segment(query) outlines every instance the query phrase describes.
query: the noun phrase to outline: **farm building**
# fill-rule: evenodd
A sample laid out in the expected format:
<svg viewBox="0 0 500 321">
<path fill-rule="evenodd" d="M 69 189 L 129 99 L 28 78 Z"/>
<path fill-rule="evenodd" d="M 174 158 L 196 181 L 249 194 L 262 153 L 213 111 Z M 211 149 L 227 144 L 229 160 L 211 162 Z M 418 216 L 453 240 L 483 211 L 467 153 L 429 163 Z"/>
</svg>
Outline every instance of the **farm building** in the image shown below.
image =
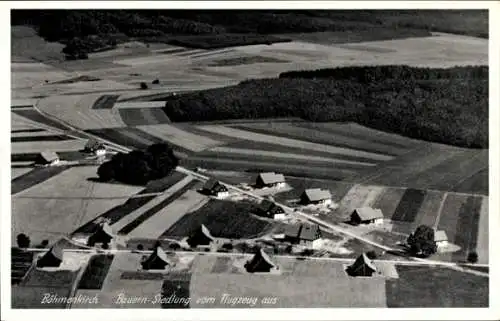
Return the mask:
<svg viewBox="0 0 500 321">
<path fill-rule="evenodd" d="M 226 186 L 222 185 L 219 181 L 213 179 L 209 179 L 205 184 L 202 189 L 202 190 L 205 194 L 214 196 L 218 198 L 223 198 L 228 196 L 229 192 Z"/>
<path fill-rule="evenodd" d="M 37 262 L 36 265 L 41 268 L 46 267 L 59 267 L 63 260 L 63 250 L 62 246 L 57 243 L 55 245 L 51 247 L 49 251 L 44 254 Z"/>
<path fill-rule="evenodd" d="M 260 173 L 257 178 L 256 181 L 256 186 L 257 188 L 270 187 L 284 187 L 285 183 L 285 179 L 283 175 L 272 172 L 268 172 L 264 173 Z"/>
<path fill-rule="evenodd" d="M 300 198 L 302 204 L 330 204 L 331 202 L 331 194 L 329 190 L 323 190 L 319 188 L 315 188 L 313 189 L 306 189 L 303 193 Z"/>
<path fill-rule="evenodd" d="M 88 246 L 93 246 L 97 244 L 109 244 L 112 239 L 113 239 L 114 235 L 111 228 L 108 223 L 104 222 L 98 226 L 96 231 L 88 238 L 87 243 Z"/>
<path fill-rule="evenodd" d="M 101 143 L 95 139 L 94 138 L 90 138 L 87 142 L 84 148 L 84 151 L 88 153 L 93 153 L 98 156 L 100 156 L 106 154 L 106 147 Z"/>
<path fill-rule="evenodd" d="M 371 261 L 364 252 L 363 254 L 358 257 L 353 264 L 349 266 L 346 270 L 349 276 L 358 277 L 369 277 L 373 275 L 373 273 L 377 271 L 376 267 L 375 267 Z"/>
<path fill-rule="evenodd" d="M 293 244 L 297 244 L 307 246 L 313 245 L 315 241 L 319 240 L 321 237 L 321 231 L 318 225 L 309 225 L 302 224 L 298 225 L 290 225 L 285 229 L 284 236 L 284 240 L 289 242 Z"/>
<path fill-rule="evenodd" d="M 439 247 L 443 247 L 447 245 L 448 243 L 448 238 L 446 232 L 443 230 L 436 230 L 434 234 L 434 240 L 437 246 Z"/>
<path fill-rule="evenodd" d="M 252 259 L 246 262 L 245 267 L 246 271 L 250 273 L 255 273 L 270 272 L 274 270 L 278 270 L 279 268 L 263 250 L 259 249 Z"/>
<path fill-rule="evenodd" d="M 207 246 L 209 246 L 214 240 L 214 238 L 206 226 L 202 224 L 187 240 L 187 244 L 188 243 L 190 247 Z"/>
<path fill-rule="evenodd" d="M 60 159 L 56 152 L 48 151 L 44 151 L 39 154 L 39 155 L 36 160 L 36 164 L 45 165 L 57 165 L 60 161 Z"/>
<path fill-rule="evenodd" d="M 284 219 L 286 216 L 284 209 L 280 206 L 273 202 L 269 200 L 263 200 L 260 205 L 258 213 L 261 216 L 269 218 L 278 220 L 280 219 Z"/>
<path fill-rule="evenodd" d="M 351 215 L 351 223 L 359 225 L 360 224 L 381 224 L 383 223 L 383 219 L 384 217 L 382 211 L 379 209 L 374 209 L 370 207 L 364 207 L 360 208 L 356 208 Z"/>
<path fill-rule="evenodd" d="M 173 266 L 173 262 L 172 262 L 168 259 L 166 254 L 162 248 L 158 246 L 148 258 L 142 262 L 141 263 L 143 269 L 146 270 L 164 270 L 167 265 L 172 266 Z"/>
</svg>

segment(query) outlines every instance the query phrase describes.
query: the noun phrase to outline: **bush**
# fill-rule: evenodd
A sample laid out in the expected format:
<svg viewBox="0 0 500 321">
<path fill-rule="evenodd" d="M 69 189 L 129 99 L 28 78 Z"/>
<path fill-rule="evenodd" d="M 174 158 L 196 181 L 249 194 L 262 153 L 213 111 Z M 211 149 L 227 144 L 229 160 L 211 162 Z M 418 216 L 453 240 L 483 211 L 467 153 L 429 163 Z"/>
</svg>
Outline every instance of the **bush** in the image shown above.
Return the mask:
<svg viewBox="0 0 500 321">
<path fill-rule="evenodd" d="M 29 237 L 23 233 L 19 233 L 16 238 L 17 244 L 19 248 L 29 248 L 31 242 Z"/>
<path fill-rule="evenodd" d="M 103 181 L 108 181 L 112 179 L 129 184 L 140 185 L 144 185 L 151 180 L 163 178 L 172 172 L 178 164 L 178 160 L 170 146 L 163 143 L 150 145 L 145 151 L 134 150 L 127 154 L 122 153 L 118 153 L 113 156 L 111 160 L 100 165 L 97 171 L 99 178 Z"/>
<path fill-rule="evenodd" d="M 137 250 L 142 251 L 144 248 L 145 247 L 141 244 L 138 244 L 137 246 Z"/>
<path fill-rule="evenodd" d="M 224 243 L 222 246 L 222 248 L 229 251 L 233 250 L 233 244 L 231 243 Z"/>
<path fill-rule="evenodd" d="M 434 240 L 434 231 L 431 227 L 424 225 L 420 225 L 413 234 L 410 235 L 407 241 L 409 248 L 411 254 L 420 256 L 424 257 L 428 257 L 433 254 L 437 252 L 437 246 Z"/>
<path fill-rule="evenodd" d="M 182 247 L 177 243 L 171 243 L 169 246 L 169 248 L 175 251 L 176 250 L 178 250 Z"/>
<path fill-rule="evenodd" d="M 152 81 L 152 84 L 159 84 L 160 83 L 159 79 L 156 79 Z"/>
<path fill-rule="evenodd" d="M 377 258 L 377 255 L 375 251 L 368 251 L 366 254 L 367 257 L 371 260 L 373 260 Z"/>
<path fill-rule="evenodd" d="M 145 82 L 141 82 L 140 85 L 140 89 L 141 89 L 145 90 L 149 88 L 147 84 Z"/>
<path fill-rule="evenodd" d="M 476 252 L 472 252 L 468 254 L 467 261 L 470 263 L 477 263 L 478 261 L 478 254 Z"/>
</svg>

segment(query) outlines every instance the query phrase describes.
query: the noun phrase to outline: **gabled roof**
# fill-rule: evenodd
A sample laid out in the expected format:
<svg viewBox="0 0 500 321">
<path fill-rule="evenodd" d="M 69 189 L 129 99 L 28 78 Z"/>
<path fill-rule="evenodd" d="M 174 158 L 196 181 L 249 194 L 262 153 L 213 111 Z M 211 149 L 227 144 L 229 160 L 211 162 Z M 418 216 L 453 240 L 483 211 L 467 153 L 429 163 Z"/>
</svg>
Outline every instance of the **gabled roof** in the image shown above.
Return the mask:
<svg viewBox="0 0 500 321">
<path fill-rule="evenodd" d="M 101 227 L 102 231 L 106 233 L 107 235 L 112 236 L 113 236 L 113 232 L 110 226 L 107 222 L 105 222 L 101 224 Z"/>
<path fill-rule="evenodd" d="M 272 267 L 276 267 L 276 265 L 271 259 L 268 254 L 264 252 L 262 248 L 256 253 L 256 257 L 258 255 L 268 264 Z"/>
<path fill-rule="evenodd" d="M 448 239 L 446 232 L 443 230 L 436 230 L 434 234 L 434 241 L 436 242 L 443 241 L 447 241 Z"/>
<path fill-rule="evenodd" d="M 91 149 L 92 148 L 93 148 L 100 144 L 99 143 L 95 138 L 90 138 L 87 142 L 85 146 L 85 148 Z"/>
<path fill-rule="evenodd" d="M 284 182 L 285 180 L 284 176 L 282 174 L 278 174 L 273 172 L 268 172 L 264 173 L 260 173 L 259 176 L 263 183 L 266 184 L 272 184 Z"/>
<path fill-rule="evenodd" d="M 329 199 L 331 198 L 331 194 L 329 190 L 325 190 L 318 188 L 315 188 L 311 189 L 306 189 L 304 192 L 307 197 L 310 201 L 319 201 Z"/>
<path fill-rule="evenodd" d="M 363 207 L 361 208 L 356 208 L 355 211 L 362 221 L 364 221 L 382 218 L 384 217 L 382 212 L 380 209 L 376 209 L 369 207 Z"/>
<path fill-rule="evenodd" d="M 307 225 L 302 225 L 301 228 L 299 236 L 299 238 L 303 240 L 307 240 L 312 241 L 317 239 L 318 238 L 317 236 L 319 232 L 319 226 L 317 225 L 311 225 L 313 226 Z"/>
<path fill-rule="evenodd" d="M 264 211 L 268 211 L 270 209 L 275 205 L 274 202 L 270 201 L 271 200 L 264 199 L 260 204 L 260 208 Z"/>
<path fill-rule="evenodd" d="M 301 229 L 301 225 L 295 224 L 293 225 L 288 225 L 285 229 L 285 233 L 284 231 L 285 236 L 297 238 L 299 237 L 299 234 Z"/>
<path fill-rule="evenodd" d="M 56 152 L 50 151 L 44 151 L 40 153 L 40 154 L 43 159 L 48 162 L 51 162 L 55 160 L 59 159 L 59 157 Z"/>
<path fill-rule="evenodd" d="M 377 270 L 375 266 L 371 260 L 367 257 L 365 253 L 361 254 L 352 265 L 353 268 L 356 269 L 360 268 L 361 266 L 365 266 L 369 268 L 374 271 L 376 271 Z"/>
<path fill-rule="evenodd" d="M 211 178 L 204 184 L 203 188 L 204 190 L 208 190 L 212 191 L 213 190 L 218 189 L 218 191 L 227 191 L 227 188 L 218 181 L 212 178 Z"/>
<path fill-rule="evenodd" d="M 206 236 L 211 239 L 215 239 L 214 238 L 211 234 L 211 233 L 207 227 L 203 224 L 201 224 L 200 231 Z"/>
<path fill-rule="evenodd" d="M 49 251 L 44 254 L 43 257 L 46 257 L 47 255 L 51 255 L 56 258 L 62 261 L 63 259 L 63 248 L 60 243 L 56 242 L 49 250 Z"/>
</svg>

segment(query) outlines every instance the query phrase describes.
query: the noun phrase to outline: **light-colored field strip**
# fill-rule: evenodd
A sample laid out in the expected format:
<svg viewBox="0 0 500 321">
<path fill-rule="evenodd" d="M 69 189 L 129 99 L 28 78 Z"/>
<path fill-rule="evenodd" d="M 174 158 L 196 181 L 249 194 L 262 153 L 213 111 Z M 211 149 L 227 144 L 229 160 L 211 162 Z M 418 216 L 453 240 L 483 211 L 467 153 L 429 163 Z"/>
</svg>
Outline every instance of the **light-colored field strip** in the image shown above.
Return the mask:
<svg viewBox="0 0 500 321">
<path fill-rule="evenodd" d="M 180 129 L 172 125 L 168 124 L 161 124 L 159 125 L 152 125 L 138 126 L 138 128 L 154 136 L 158 137 L 171 143 L 182 147 L 187 149 L 191 151 L 198 152 L 206 149 L 224 144 L 223 143 L 209 138 L 187 132 Z"/>
<path fill-rule="evenodd" d="M 11 168 L 11 180 L 23 175 L 32 170 L 32 168 Z"/>
<path fill-rule="evenodd" d="M 128 108 L 160 108 L 165 107 L 166 101 L 150 101 L 148 102 L 119 102 L 114 104 L 113 108 L 121 109 Z"/>
<path fill-rule="evenodd" d="M 274 152 L 262 150 L 247 149 L 243 149 L 226 147 L 215 147 L 210 149 L 210 151 L 226 153 L 230 154 L 251 155 L 256 155 L 274 157 L 278 159 L 284 158 L 289 159 L 309 160 L 314 161 L 330 163 L 335 164 L 350 164 L 362 166 L 373 166 L 377 164 L 373 163 L 362 162 L 343 160 L 339 159 L 305 155 L 289 153 Z"/>
<path fill-rule="evenodd" d="M 189 55 L 199 53 L 206 52 L 202 49 L 194 49 L 186 52 L 167 54 L 169 53 L 150 56 L 146 56 L 142 57 L 132 58 L 117 60 L 113 61 L 113 63 L 130 66 L 135 67 L 133 66 L 149 65 L 160 64 L 174 61 L 179 62 L 186 59 L 189 59 Z"/>
<path fill-rule="evenodd" d="M 439 217 L 447 195 L 447 193 L 432 191 L 426 191 L 426 195 L 418 212 L 413 223 L 411 223 L 411 230 L 414 230 L 420 225 L 434 226 L 435 223 L 439 221 Z"/>
<path fill-rule="evenodd" d="M 148 219 L 127 235 L 131 238 L 157 238 L 161 235 L 177 221 L 194 207 L 197 207 L 209 201 L 207 197 L 193 190 L 189 190 L 173 202 L 155 214 L 155 215 Z"/>
<path fill-rule="evenodd" d="M 187 176 L 169 188 L 162 194 L 156 197 L 152 200 L 136 210 L 121 219 L 112 225 L 113 230 L 116 232 L 120 231 L 121 229 L 135 220 L 141 215 L 148 210 L 159 204 L 166 199 L 193 180 L 193 176 Z"/>
<path fill-rule="evenodd" d="M 440 219 L 441 213 L 445 202 L 448 195 L 449 194 L 445 192 L 443 195 L 441 202 L 439 203 L 439 207 L 436 213 L 437 213 L 434 224 L 433 223 L 433 227 L 435 230 L 439 227 L 438 226 Z"/>
<path fill-rule="evenodd" d="M 381 160 L 383 161 L 393 159 L 393 157 L 374 153 L 359 151 L 351 149 L 318 144 L 309 142 L 261 134 L 251 132 L 232 128 L 223 126 L 211 125 L 207 126 L 196 126 L 200 129 L 211 132 L 232 137 L 260 142 L 269 143 L 290 147 L 303 148 L 322 152 L 359 157 L 369 158 L 375 160 Z"/>
<path fill-rule="evenodd" d="M 482 203 L 480 211 L 480 217 L 478 226 L 477 241 L 477 246 L 476 251 L 478 255 L 478 263 L 482 263 L 487 264 L 489 260 L 488 258 L 489 256 L 489 201 L 488 197 L 483 197 Z"/>
<path fill-rule="evenodd" d="M 11 133 L 11 138 L 14 137 L 31 137 L 50 136 L 59 135 L 58 133 L 47 131 L 42 131 L 38 132 L 25 132 Z"/>
<path fill-rule="evenodd" d="M 385 191 L 384 187 L 378 186 L 372 186 L 354 185 L 346 194 L 339 203 L 339 207 L 336 212 L 338 216 L 347 219 L 351 215 L 352 211 L 356 208 L 367 206 L 371 206 L 383 193 Z"/>
<path fill-rule="evenodd" d="M 35 143 L 33 142 L 18 142 L 11 144 L 11 152 L 15 154 L 26 153 L 35 153 L 44 151 L 48 150 L 57 152 L 58 151 L 77 151 L 81 149 L 85 146 L 85 142 L 77 140 L 70 140 L 68 141 L 40 141 Z"/>
<path fill-rule="evenodd" d="M 11 101 L 11 107 L 22 106 L 32 106 L 36 103 L 38 99 L 14 99 L 12 100 Z"/>
</svg>

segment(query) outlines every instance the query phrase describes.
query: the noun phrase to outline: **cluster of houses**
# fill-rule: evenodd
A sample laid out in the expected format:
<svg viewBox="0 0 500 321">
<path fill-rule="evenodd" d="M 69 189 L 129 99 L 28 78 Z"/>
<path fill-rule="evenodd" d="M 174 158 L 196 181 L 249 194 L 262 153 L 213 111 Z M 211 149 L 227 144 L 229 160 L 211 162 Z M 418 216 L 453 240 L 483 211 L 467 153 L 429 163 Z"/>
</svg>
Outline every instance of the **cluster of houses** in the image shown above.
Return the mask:
<svg viewBox="0 0 500 321">
<path fill-rule="evenodd" d="M 42 151 L 38 156 L 35 161 L 35 165 L 48 166 L 54 166 L 60 164 L 60 156 L 56 152 L 52 151 Z M 106 149 L 105 145 L 93 138 L 92 138 L 87 141 L 83 151 L 85 153 L 94 155 L 98 157 L 106 155 Z"/>
</svg>

